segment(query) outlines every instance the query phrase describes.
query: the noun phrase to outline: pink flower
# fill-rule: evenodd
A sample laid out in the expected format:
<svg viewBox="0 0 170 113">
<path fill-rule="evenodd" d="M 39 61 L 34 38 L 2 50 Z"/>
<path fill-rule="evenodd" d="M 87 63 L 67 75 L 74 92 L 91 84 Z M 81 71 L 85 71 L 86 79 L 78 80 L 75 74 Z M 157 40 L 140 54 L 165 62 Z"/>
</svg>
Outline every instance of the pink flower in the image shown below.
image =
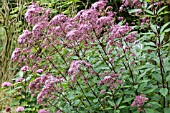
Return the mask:
<svg viewBox="0 0 170 113">
<path fill-rule="evenodd" d="M 20 82 L 24 79 L 20 77 L 21 78 L 16 79 L 16 82 Z"/>
<path fill-rule="evenodd" d="M 21 49 L 19 48 L 15 48 L 15 49 L 12 54 L 11 59 L 14 61 L 18 60 L 20 52 L 21 52 Z"/>
<path fill-rule="evenodd" d="M 25 30 L 24 29 L 23 34 L 20 35 L 18 39 L 18 43 L 20 44 L 24 44 L 29 36 L 33 33 L 29 32 L 31 31 Z"/>
<path fill-rule="evenodd" d="M 20 106 L 16 109 L 16 112 L 20 112 L 24 111 L 24 107 Z"/>
<path fill-rule="evenodd" d="M 75 60 L 74 62 L 73 60 L 68 71 L 68 74 L 72 76 L 72 81 L 74 82 L 76 80 L 76 76 L 80 71 L 81 66 L 83 63 L 86 67 L 87 68 L 91 67 L 92 65 L 83 60 Z"/>
<path fill-rule="evenodd" d="M 101 89 L 100 94 L 102 94 L 106 93 L 106 90 L 102 90 Z"/>
<path fill-rule="evenodd" d="M 55 113 L 62 113 L 62 110 L 59 110 Z"/>
<path fill-rule="evenodd" d="M 48 22 L 39 22 L 33 27 L 32 32 L 33 36 L 36 38 L 40 37 L 43 33 L 45 31 L 42 31 L 46 29 L 44 28 L 47 28 L 48 24 Z"/>
<path fill-rule="evenodd" d="M 43 71 L 43 69 L 39 69 L 35 72 L 41 74 Z"/>
<path fill-rule="evenodd" d="M 39 22 L 42 21 L 48 21 L 48 15 L 49 15 L 51 11 L 49 10 L 47 10 L 43 7 L 39 7 L 38 4 L 34 3 L 33 4 L 29 6 L 25 14 L 25 18 L 27 22 L 33 25 L 34 25 Z"/>
<path fill-rule="evenodd" d="M 144 95 L 138 95 L 140 96 L 136 96 L 136 97 L 132 104 L 131 105 L 131 106 L 139 108 L 143 106 L 146 101 L 147 103 L 148 98 L 144 97 Z"/>
<path fill-rule="evenodd" d="M 94 9 L 104 9 L 108 1 L 106 0 L 105 1 L 103 0 L 101 1 L 100 1 L 93 3 L 91 8 Z"/>
<path fill-rule="evenodd" d="M 50 25 L 60 25 L 65 22 L 67 21 L 67 19 L 66 15 L 62 14 L 57 14 L 59 15 L 54 16 L 50 22 Z"/>
<path fill-rule="evenodd" d="M 114 58 L 110 58 L 109 61 L 110 62 L 112 63 L 114 60 Z"/>
<path fill-rule="evenodd" d="M 29 69 L 29 67 L 27 66 L 23 66 L 21 69 L 21 71 L 28 71 Z"/>
<path fill-rule="evenodd" d="M 78 30 L 74 29 L 70 31 L 69 31 L 66 36 L 67 39 L 72 40 L 78 40 L 78 39 L 80 36 L 80 32 Z"/>
<path fill-rule="evenodd" d="M 118 17 L 118 20 L 121 21 L 123 20 L 123 17 Z"/>
<path fill-rule="evenodd" d="M 37 112 L 40 113 L 51 113 L 49 111 L 42 109 L 41 109 Z"/>
<path fill-rule="evenodd" d="M 9 87 L 13 85 L 9 82 L 4 82 L 3 84 L 2 82 L 2 87 Z"/>
</svg>

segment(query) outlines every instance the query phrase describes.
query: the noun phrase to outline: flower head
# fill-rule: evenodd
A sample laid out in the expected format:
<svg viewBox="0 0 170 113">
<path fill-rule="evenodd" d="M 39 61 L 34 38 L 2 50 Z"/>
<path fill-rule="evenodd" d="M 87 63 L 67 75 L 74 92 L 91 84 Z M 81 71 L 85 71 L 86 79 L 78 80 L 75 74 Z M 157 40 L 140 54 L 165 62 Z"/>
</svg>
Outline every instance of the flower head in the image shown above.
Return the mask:
<svg viewBox="0 0 170 113">
<path fill-rule="evenodd" d="M 16 82 L 20 82 L 24 79 L 21 77 L 17 79 L 16 78 Z"/>
<path fill-rule="evenodd" d="M 23 34 L 20 35 L 18 39 L 18 43 L 20 44 L 24 44 L 26 42 L 27 38 L 28 37 L 33 33 L 29 32 L 31 31 L 25 30 L 24 29 Z"/>
<path fill-rule="evenodd" d="M 131 106 L 139 108 L 143 106 L 144 104 L 144 103 L 149 99 L 143 96 L 145 95 L 139 95 L 138 97 L 137 95 L 135 99 L 131 105 Z"/>
<path fill-rule="evenodd" d="M 14 61 L 18 60 L 20 52 L 21 52 L 21 49 L 19 48 L 15 48 L 15 49 L 12 54 L 11 59 Z"/>
<path fill-rule="evenodd" d="M 91 8 L 94 9 L 104 9 L 108 1 L 106 0 L 101 0 L 97 2 L 95 2 L 94 5 L 93 3 Z"/>
<path fill-rule="evenodd" d="M 50 14 L 50 10 L 46 10 L 44 7 L 39 7 L 38 4 L 34 3 L 33 4 L 29 6 L 25 14 L 26 21 L 31 24 L 34 25 L 39 22 L 42 21 L 48 21 L 48 15 Z"/>
<path fill-rule="evenodd" d="M 51 113 L 49 111 L 42 109 L 41 109 L 37 112 L 40 113 Z"/>
<path fill-rule="evenodd" d="M 9 82 L 4 82 L 3 84 L 2 82 L 2 87 L 9 87 L 13 85 Z"/>
<path fill-rule="evenodd" d="M 24 107 L 20 106 L 16 109 L 16 112 L 20 112 L 24 111 Z"/>
<path fill-rule="evenodd" d="M 39 69 L 35 72 L 41 74 L 43 71 L 43 69 Z"/>
<path fill-rule="evenodd" d="M 23 66 L 21 69 L 21 71 L 28 71 L 29 69 L 29 67 L 27 66 Z"/>
<path fill-rule="evenodd" d="M 50 25 L 60 25 L 66 21 L 67 19 L 66 15 L 62 14 L 60 14 L 55 16 L 54 16 L 50 22 Z"/>
</svg>

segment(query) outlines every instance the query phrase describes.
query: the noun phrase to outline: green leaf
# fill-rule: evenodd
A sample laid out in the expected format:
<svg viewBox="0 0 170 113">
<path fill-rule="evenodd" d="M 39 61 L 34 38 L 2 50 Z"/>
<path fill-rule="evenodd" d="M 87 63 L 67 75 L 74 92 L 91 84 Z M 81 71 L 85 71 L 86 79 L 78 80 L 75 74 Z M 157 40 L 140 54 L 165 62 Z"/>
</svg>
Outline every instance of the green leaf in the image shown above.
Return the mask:
<svg viewBox="0 0 170 113">
<path fill-rule="evenodd" d="M 165 6 L 161 8 L 160 8 L 157 13 L 158 14 L 166 8 L 169 6 Z"/>
<path fill-rule="evenodd" d="M 166 32 L 164 33 L 170 32 L 170 28 L 167 29 L 163 31 Z"/>
<path fill-rule="evenodd" d="M 144 45 L 150 46 L 154 46 L 156 45 L 152 42 L 144 42 Z"/>
<path fill-rule="evenodd" d="M 145 12 L 146 12 L 151 15 L 154 15 L 154 12 L 151 11 L 146 9 Z"/>
<path fill-rule="evenodd" d="M 134 13 L 142 9 L 133 9 L 128 11 L 130 12 L 128 13 Z"/>
<path fill-rule="evenodd" d="M 135 98 L 130 97 L 132 98 L 129 98 L 125 99 L 122 103 L 130 102 L 130 101 L 134 99 Z"/>
<path fill-rule="evenodd" d="M 92 101 L 95 103 L 99 102 L 98 101 L 98 98 L 97 98 Z"/>
<path fill-rule="evenodd" d="M 170 13 L 169 11 L 166 11 L 162 12 L 158 15 L 160 16 L 161 15 L 165 15 Z"/>
<path fill-rule="evenodd" d="M 160 92 L 165 98 L 166 94 L 167 96 L 168 90 L 167 88 L 162 88 L 161 87 Z"/>
<path fill-rule="evenodd" d="M 170 23 L 170 22 L 165 23 L 162 27 L 161 26 L 160 33 L 164 31 L 164 30 Z"/>
<path fill-rule="evenodd" d="M 152 109 L 146 108 L 145 111 L 147 113 L 154 113 L 154 110 Z"/>
<path fill-rule="evenodd" d="M 155 24 L 154 26 L 151 22 L 151 26 L 150 26 L 153 32 L 154 31 L 156 33 L 157 33 L 157 29 Z"/>
<path fill-rule="evenodd" d="M 157 102 L 150 102 L 147 104 L 151 104 L 152 108 L 157 108 L 162 106 Z"/>
<path fill-rule="evenodd" d="M 164 113 L 170 113 L 170 108 L 164 108 Z"/>
<path fill-rule="evenodd" d="M 114 101 L 112 100 L 113 101 L 108 100 L 108 103 L 112 106 L 114 106 Z"/>
<path fill-rule="evenodd" d="M 162 79 L 161 75 L 157 73 L 153 73 L 152 76 L 159 82 L 163 81 L 162 80 Z"/>
<path fill-rule="evenodd" d="M 122 97 L 121 97 L 117 100 L 116 104 L 118 107 L 121 102 L 122 101 Z"/>
<path fill-rule="evenodd" d="M 122 109 L 128 107 L 126 106 L 120 106 L 119 109 Z"/>
<path fill-rule="evenodd" d="M 137 90 L 138 92 L 142 92 L 142 91 L 147 84 L 147 81 L 146 83 L 142 83 Z"/>
<path fill-rule="evenodd" d="M 169 74 L 166 78 L 166 82 L 169 82 L 170 80 L 170 76 Z"/>
<path fill-rule="evenodd" d="M 157 87 L 153 87 L 145 91 L 143 91 L 143 94 L 147 94 L 154 91 Z"/>
</svg>

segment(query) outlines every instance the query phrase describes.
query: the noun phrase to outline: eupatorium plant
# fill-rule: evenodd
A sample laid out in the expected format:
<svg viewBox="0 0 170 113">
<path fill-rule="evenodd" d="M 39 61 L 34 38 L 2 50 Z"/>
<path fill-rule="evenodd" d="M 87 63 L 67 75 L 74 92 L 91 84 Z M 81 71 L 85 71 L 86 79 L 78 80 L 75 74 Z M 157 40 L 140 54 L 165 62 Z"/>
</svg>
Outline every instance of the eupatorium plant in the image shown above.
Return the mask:
<svg viewBox="0 0 170 113">
<path fill-rule="evenodd" d="M 35 3 L 28 7 L 25 17 L 27 21 L 32 29 L 23 31 L 18 40 L 19 47 L 14 50 L 11 59 L 19 63 L 22 71 L 26 74 L 25 81 L 29 82 L 29 86 L 24 86 L 29 89 L 27 93 L 32 94 L 33 99 L 35 96 L 37 104 L 40 104 L 44 107 L 38 111 L 41 112 L 102 112 L 128 113 L 143 112 L 155 112 L 159 113 L 166 112 L 169 106 L 169 71 L 167 67 L 170 66 L 170 60 L 168 54 L 168 41 L 164 41 L 165 34 L 170 31 L 167 27 L 170 23 L 165 23 L 161 17 L 166 14 L 162 11 L 166 8 L 161 1 L 161 3 L 150 2 L 150 3 L 139 0 L 122 0 L 122 4 L 119 13 L 112 11 L 112 6 L 107 6 L 107 0 L 101 0 L 91 5 L 91 8 L 79 11 L 74 17 L 68 17 L 63 14 L 59 14 L 50 19 L 50 10 L 46 10 L 44 7 L 40 7 Z M 130 14 L 130 16 L 134 18 L 129 24 L 126 20 L 127 17 L 121 17 L 121 14 L 125 12 Z"/>
</svg>

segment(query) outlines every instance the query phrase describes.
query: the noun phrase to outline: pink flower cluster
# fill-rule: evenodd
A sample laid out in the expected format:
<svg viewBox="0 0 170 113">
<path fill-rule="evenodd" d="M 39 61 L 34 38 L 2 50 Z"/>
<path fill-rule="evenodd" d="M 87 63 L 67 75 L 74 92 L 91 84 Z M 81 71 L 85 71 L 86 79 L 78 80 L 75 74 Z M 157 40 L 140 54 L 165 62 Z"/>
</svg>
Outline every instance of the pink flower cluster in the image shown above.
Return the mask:
<svg viewBox="0 0 170 113">
<path fill-rule="evenodd" d="M 140 110 L 141 110 L 141 107 L 144 106 L 145 102 L 149 101 L 148 100 L 148 98 L 147 98 L 143 95 L 138 95 L 140 96 L 136 96 L 136 97 L 132 104 L 131 105 L 131 106 L 139 108 L 137 109 Z"/>
<path fill-rule="evenodd" d="M 65 16 L 67 15 L 61 14 L 54 16 L 50 21 L 50 25 L 60 25 L 60 26 L 68 20 L 69 19 Z"/>
<path fill-rule="evenodd" d="M 76 75 L 80 72 L 81 65 L 84 64 L 84 66 L 88 68 L 91 67 L 92 67 L 92 65 L 83 60 L 75 60 L 74 62 L 73 60 L 68 71 L 68 74 L 72 76 L 72 81 L 73 83 L 76 79 Z"/>
<path fill-rule="evenodd" d="M 124 41 L 127 42 L 131 43 L 135 42 L 136 34 L 138 33 L 135 32 L 133 32 L 129 34 L 125 37 Z"/>
<path fill-rule="evenodd" d="M 43 7 L 37 7 L 39 6 L 35 3 L 33 3 L 33 4 L 29 6 L 25 14 L 26 21 L 31 24 L 34 25 L 39 22 L 42 21 L 48 21 L 48 15 L 50 14 L 50 10 L 47 10 Z"/>
<path fill-rule="evenodd" d="M 122 80 L 119 79 L 120 74 L 119 76 L 119 74 L 112 73 L 110 74 L 109 75 L 104 77 L 104 79 L 100 80 L 98 83 L 99 87 L 101 85 L 107 84 L 107 85 L 110 89 L 114 89 L 112 88 L 116 89 L 117 88 L 117 84 L 121 85 L 122 84 Z M 103 92 L 102 90 L 101 94 Z"/>
<path fill-rule="evenodd" d="M 48 98 L 50 97 L 54 98 L 53 95 L 50 94 L 53 92 L 61 91 L 62 89 L 62 87 L 58 87 L 58 85 L 56 84 L 63 82 L 64 80 L 63 78 L 59 77 L 57 78 L 51 75 L 45 75 L 40 77 L 39 77 L 34 80 L 34 81 L 30 83 L 29 88 L 31 92 L 33 95 L 38 92 L 37 101 L 37 103 L 42 104 L 43 104 L 43 100 L 46 98 L 50 99 Z"/>
<path fill-rule="evenodd" d="M 43 69 L 39 69 L 35 72 L 41 74 L 44 70 Z"/>
<path fill-rule="evenodd" d="M 95 9 L 103 10 L 105 7 L 108 1 L 109 0 L 101 0 L 97 2 L 96 1 L 93 5 L 92 3 L 92 7 L 90 8 Z"/>
<path fill-rule="evenodd" d="M 12 54 L 11 58 L 13 61 L 17 61 L 19 57 L 21 50 L 20 48 L 15 48 L 15 49 Z"/>
<path fill-rule="evenodd" d="M 16 112 L 20 112 L 24 111 L 24 107 L 23 106 L 19 106 L 16 110 Z"/>
<path fill-rule="evenodd" d="M 19 78 L 18 79 L 17 77 L 16 82 L 20 82 L 24 79 L 21 77 Z"/>
<path fill-rule="evenodd" d="M 21 71 L 25 72 L 23 71 L 29 71 L 31 69 L 26 65 L 27 66 L 23 66 L 21 69 Z"/>
<path fill-rule="evenodd" d="M 20 44 L 24 44 L 24 43 L 28 40 L 26 39 L 30 37 L 32 33 L 30 31 L 26 30 L 25 31 L 24 29 L 23 34 L 20 35 L 18 39 L 18 43 Z"/>
<path fill-rule="evenodd" d="M 142 2 L 139 1 L 141 0 L 122 0 L 122 4 L 119 10 L 122 11 L 124 7 L 130 6 L 128 7 L 134 7 L 138 8 L 141 7 L 142 3 Z"/>
<path fill-rule="evenodd" d="M 123 39 L 121 38 L 123 37 L 132 30 L 131 26 L 125 25 L 120 26 L 120 25 L 115 24 L 111 29 L 110 27 L 111 32 L 108 38 L 107 39 L 108 44 L 109 46 L 113 45 L 117 45 L 119 47 L 123 46 L 122 45 L 122 43 L 118 41 L 115 40 L 119 39 Z M 126 37 L 125 40 L 126 41 L 130 42 L 134 42 L 135 37 L 135 33 L 132 33 Z"/>
<path fill-rule="evenodd" d="M 1 86 L 4 87 L 9 87 L 13 85 L 9 82 L 4 82 L 4 84 L 3 82 Z"/>
<path fill-rule="evenodd" d="M 48 22 L 41 21 L 37 23 L 36 23 L 32 30 L 33 39 L 37 39 L 36 40 L 42 36 L 43 36 L 43 34 L 48 26 Z M 41 40 L 42 40 L 42 39 L 41 38 Z"/>
</svg>

